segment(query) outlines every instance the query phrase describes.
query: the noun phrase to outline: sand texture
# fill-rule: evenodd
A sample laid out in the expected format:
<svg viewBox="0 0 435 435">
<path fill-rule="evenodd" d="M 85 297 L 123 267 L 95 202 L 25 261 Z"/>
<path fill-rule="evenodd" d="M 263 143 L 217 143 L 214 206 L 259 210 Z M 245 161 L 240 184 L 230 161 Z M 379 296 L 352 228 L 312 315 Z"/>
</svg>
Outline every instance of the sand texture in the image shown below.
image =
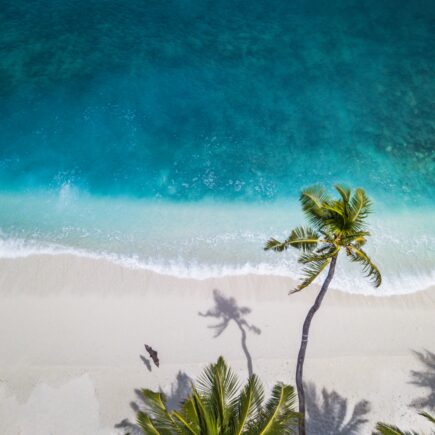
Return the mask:
<svg viewBox="0 0 435 435">
<path fill-rule="evenodd" d="M 178 279 L 140 270 L 128 269 L 108 262 L 65 255 L 42 255 L 25 258 L 0 260 L 0 434 L 70 435 L 123 434 L 127 428 L 134 435 L 134 408 L 141 405 L 134 389 L 146 387 L 165 390 L 173 407 L 187 391 L 190 377 L 194 379 L 205 365 L 222 354 L 243 379 L 251 369 L 260 375 L 268 391 L 277 380 L 294 384 L 295 362 L 303 319 L 318 290 L 314 286 L 297 295 L 286 296 L 293 283 L 286 278 L 250 275 L 202 280 Z M 379 419 L 430 433 L 430 429 L 413 407 L 435 410 L 435 290 L 431 288 L 419 293 L 379 298 L 347 294 L 331 289 L 313 322 L 305 369 L 310 417 L 309 434 L 370 434 Z M 146 342 L 159 352 L 160 368 L 154 366 L 143 348 Z"/>
</svg>

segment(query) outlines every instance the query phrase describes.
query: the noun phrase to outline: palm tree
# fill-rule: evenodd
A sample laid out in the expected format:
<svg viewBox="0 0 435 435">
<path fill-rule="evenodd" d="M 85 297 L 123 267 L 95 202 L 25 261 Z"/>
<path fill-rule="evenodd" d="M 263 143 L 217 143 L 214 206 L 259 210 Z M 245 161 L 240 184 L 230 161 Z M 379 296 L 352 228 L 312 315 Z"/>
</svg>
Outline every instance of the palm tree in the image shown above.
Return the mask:
<svg viewBox="0 0 435 435">
<path fill-rule="evenodd" d="M 388 425 L 383 423 L 378 423 L 376 427 L 377 432 L 375 432 L 376 434 L 383 435 L 418 435 L 418 433 L 413 431 L 403 431 L 401 430 L 397 427 L 392 425 Z M 418 414 L 424 417 L 429 421 L 434 424 L 435 424 L 435 417 L 432 416 L 426 412 L 422 412 Z"/>
<path fill-rule="evenodd" d="M 366 229 L 366 219 L 371 210 L 371 201 L 366 195 L 364 190 L 359 188 L 353 193 L 350 189 L 340 185 L 335 186 L 340 198 L 333 200 L 321 186 L 313 186 L 301 191 L 300 200 L 304 213 L 312 226 L 306 227 L 298 227 L 293 230 L 288 238 L 282 242 L 272 238 L 265 244 L 265 250 L 272 250 L 280 253 L 292 246 L 302 251 L 298 261 L 306 267 L 303 269 L 304 277 L 298 286 L 291 293 L 300 291 L 309 285 L 329 266 L 328 273 L 314 304 L 310 309 L 303 324 L 302 337 L 297 363 L 296 376 L 300 418 L 299 423 L 299 435 L 305 435 L 305 399 L 302 379 L 303 375 L 303 367 L 311 322 L 314 315 L 319 308 L 333 277 L 339 252 L 343 249 L 350 260 L 361 265 L 367 277 L 371 279 L 376 288 L 380 285 L 382 280 L 380 272 L 362 248 L 370 234 Z"/>
<path fill-rule="evenodd" d="M 147 411 L 138 411 L 137 421 L 144 434 L 157 435 L 183 434 L 196 435 L 241 435 L 245 434 L 254 435 L 293 434 L 298 414 L 294 411 L 295 395 L 293 387 L 279 383 L 273 387 L 271 398 L 263 406 L 264 398 L 263 388 L 256 374 L 250 376 L 246 385 L 241 388 L 237 377 L 227 365 L 221 356 L 216 364 L 212 364 L 206 368 L 198 380 L 196 386 L 192 385 L 192 392 L 181 405 L 179 410 L 169 411 L 164 394 L 145 389 L 142 392 L 143 399 L 147 407 Z"/>
</svg>

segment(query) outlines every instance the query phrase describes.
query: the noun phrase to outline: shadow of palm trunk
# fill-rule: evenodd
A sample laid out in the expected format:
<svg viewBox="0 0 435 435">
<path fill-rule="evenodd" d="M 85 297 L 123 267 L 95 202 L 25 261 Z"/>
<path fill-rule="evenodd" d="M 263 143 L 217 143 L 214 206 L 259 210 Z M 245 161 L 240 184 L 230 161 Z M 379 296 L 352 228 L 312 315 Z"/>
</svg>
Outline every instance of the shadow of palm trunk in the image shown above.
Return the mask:
<svg viewBox="0 0 435 435">
<path fill-rule="evenodd" d="M 219 290 L 215 289 L 213 294 L 215 305 L 210 309 L 204 313 L 199 312 L 198 314 L 203 317 L 211 317 L 219 320 L 221 322 L 207 327 L 215 330 L 214 337 L 215 339 L 224 332 L 231 322 L 234 322 L 237 326 L 241 333 L 241 346 L 247 362 L 247 368 L 249 376 L 250 376 L 254 373 L 252 357 L 247 346 L 247 331 L 250 331 L 257 335 L 261 334 L 261 330 L 254 325 L 248 323 L 244 317 L 252 312 L 250 308 L 238 305 L 234 297 L 225 297 Z"/>
<path fill-rule="evenodd" d="M 245 330 L 239 323 L 238 326 L 241 332 L 242 337 L 241 340 L 241 345 L 247 361 L 247 367 L 249 376 L 252 376 L 253 372 L 253 369 L 252 358 L 249 352 L 247 345 L 247 335 Z"/>
</svg>

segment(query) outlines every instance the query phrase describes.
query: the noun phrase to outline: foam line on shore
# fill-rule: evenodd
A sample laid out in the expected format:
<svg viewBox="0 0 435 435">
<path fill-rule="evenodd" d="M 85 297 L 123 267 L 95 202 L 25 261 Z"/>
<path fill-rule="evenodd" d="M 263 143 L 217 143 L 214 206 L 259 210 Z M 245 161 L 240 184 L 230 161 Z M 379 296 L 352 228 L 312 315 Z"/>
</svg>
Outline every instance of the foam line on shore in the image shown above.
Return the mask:
<svg viewBox="0 0 435 435">
<path fill-rule="evenodd" d="M 284 260 L 281 264 L 256 263 L 246 263 L 238 265 L 216 264 L 207 264 L 196 262 L 189 263 L 182 259 L 169 261 L 158 259 L 147 261 L 142 260 L 137 256 L 127 256 L 106 252 L 93 252 L 89 250 L 67 247 L 52 243 L 43 244 L 21 239 L 0 239 L 0 258 L 10 259 L 37 256 L 45 256 L 68 255 L 96 260 L 103 260 L 130 269 L 144 270 L 167 276 L 179 278 L 201 280 L 224 277 L 250 275 L 288 277 L 295 282 L 301 274 L 294 270 L 294 264 Z M 384 278 L 383 286 L 379 289 L 375 289 L 355 270 L 352 274 L 342 272 L 336 274 L 334 281 L 334 287 L 346 292 L 366 295 L 385 296 L 397 294 L 408 294 L 427 289 L 435 283 L 435 272 L 415 274 L 407 272 L 395 277 L 388 276 Z"/>
</svg>

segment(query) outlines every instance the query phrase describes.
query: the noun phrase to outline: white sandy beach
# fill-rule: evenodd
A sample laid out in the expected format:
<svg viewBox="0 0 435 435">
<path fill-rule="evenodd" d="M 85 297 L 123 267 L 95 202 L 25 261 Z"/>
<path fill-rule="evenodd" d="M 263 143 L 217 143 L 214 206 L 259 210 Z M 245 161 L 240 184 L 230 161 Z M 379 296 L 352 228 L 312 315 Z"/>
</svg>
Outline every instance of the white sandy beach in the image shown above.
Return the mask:
<svg viewBox="0 0 435 435">
<path fill-rule="evenodd" d="M 188 377 L 194 378 L 206 365 L 222 354 L 243 379 L 247 376 L 248 359 L 269 389 L 278 380 L 294 384 L 295 358 L 298 350 L 302 321 L 315 296 L 317 288 L 310 288 L 298 295 L 286 296 L 293 284 L 286 278 L 253 275 L 202 280 L 176 279 L 141 270 L 128 269 L 108 262 L 65 255 L 41 255 L 25 258 L 0 260 L 0 434 L 11 435 L 88 435 L 125 433 L 125 426 L 134 434 L 125 419 L 134 422 L 134 402 L 140 404 L 134 390 L 141 387 L 160 388 L 170 394 L 172 402 L 186 388 Z M 435 352 L 435 288 L 413 294 L 379 298 L 347 294 L 331 289 L 313 323 L 305 370 L 305 379 L 310 385 L 311 434 L 344 434 L 353 433 L 370 434 L 379 419 L 429 433 L 429 427 L 409 404 L 432 395 L 432 407 L 435 386 L 433 368 L 421 361 L 416 353 Z M 159 352 L 160 368 L 152 366 L 145 352 L 144 343 L 150 344 Z M 229 324 L 217 338 L 212 326 L 221 323 L 225 317 Z M 219 318 L 198 315 L 212 309 Z M 432 390 L 411 382 L 417 380 L 422 384 L 432 385 Z M 246 333 L 246 344 L 242 344 L 242 328 Z"/>
</svg>

